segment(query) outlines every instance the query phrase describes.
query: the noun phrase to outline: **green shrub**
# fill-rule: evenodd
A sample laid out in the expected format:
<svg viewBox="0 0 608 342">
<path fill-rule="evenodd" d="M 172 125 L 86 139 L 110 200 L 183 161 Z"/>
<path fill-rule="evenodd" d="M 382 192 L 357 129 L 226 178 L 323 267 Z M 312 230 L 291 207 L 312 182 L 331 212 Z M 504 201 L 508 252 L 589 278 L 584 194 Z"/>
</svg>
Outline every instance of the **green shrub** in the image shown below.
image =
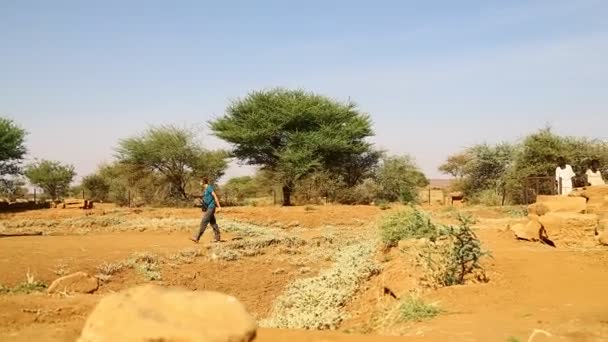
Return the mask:
<svg viewBox="0 0 608 342">
<path fill-rule="evenodd" d="M 415 208 L 412 208 L 411 211 L 403 211 L 386 216 L 381 223 L 380 230 L 381 239 L 386 247 L 393 247 L 397 245 L 400 240 L 415 238 L 424 238 L 435 239 L 439 232 L 436 225 L 431 220 L 429 216 Z"/>
<path fill-rule="evenodd" d="M 382 200 L 379 200 L 375 201 L 375 204 L 379 209 L 383 210 L 387 210 L 391 208 L 390 204 L 388 201 L 384 200 L 380 199 Z"/>
<path fill-rule="evenodd" d="M 413 187 L 411 188 L 404 188 L 401 192 L 399 198 L 402 203 L 407 204 L 415 204 L 419 202 L 418 194 L 417 189 L 419 188 Z"/>
<path fill-rule="evenodd" d="M 415 295 L 410 295 L 403 299 L 399 305 L 399 319 L 402 321 L 421 321 L 432 318 L 438 315 L 441 311 L 437 305 L 433 304 L 428 304 L 423 301 L 419 296 Z"/>
<path fill-rule="evenodd" d="M 419 255 L 423 265 L 427 270 L 427 284 L 434 286 L 447 286 L 463 284 L 467 281 L 467 277 L 474 276 L 480 281 L 487 281 L 484 269 L 480 263 L 482 257 L 489 255 L 489 252 L 482 250 L 481 242 L 471 228 L 472 220 L 469 216 L 460 215 L 459 219 L 460 223 L 458 226 L 448 226 L 443 228 L 441 233 L 442 237 L 435 242 L 430 242 Z"/>
<path fill-rule="evenodd" d="M 487 189 L 480 192 L 476 194 L 470 199 L 473 204 L 479 204 L 487 206 L 498 206 L 502 205 L 502 197 L 498 192 L 493 189 Z"/>
</svg>

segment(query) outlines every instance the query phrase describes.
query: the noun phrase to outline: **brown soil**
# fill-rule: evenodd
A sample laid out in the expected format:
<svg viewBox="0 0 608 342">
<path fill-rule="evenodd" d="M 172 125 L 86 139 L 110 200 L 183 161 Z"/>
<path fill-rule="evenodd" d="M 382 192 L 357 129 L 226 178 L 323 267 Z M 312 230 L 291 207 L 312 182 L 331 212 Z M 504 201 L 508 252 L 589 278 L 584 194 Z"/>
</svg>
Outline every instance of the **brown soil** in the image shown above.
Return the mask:
<svg viewBox="0 0 608 342">
<path fill-rule="evenodd" d="M 381 329 L 367 325 L 371 317 L 377 317 L 380 309 L 396 302 L 383 294 L 383 287 L 388 287 L 400 297 L 417 288 L 417 269 L 395 250 L 377 255 L 385 270 L 365 285 L 346 308 L 353 318 L 344 323 L 341 330 L 371 334 L 404 334 L 410 336 L 395 339 L 425 341 L 505 341 L 512 336 L 524 342 L 534 329 L 543 329 L 566 341 L 608 341 L 608 298 L 605 294 L 608 281 L 608 249 L 569 250 L 552 248 L 538 244 L 516 241 L 509 232 L 499 232 L 498 228 L 512 220 L 498 210 L 480 208 L 479 235 L 485 246 L 492 251 L 493 259 L 486 261 L 490 282 L 425 291 L 422 295 L 427 301 L 438 301 L 444 312 L 435 318 L 424 322 L 399 324 Z M 85 271 L 95 274 L 100 263 L 123 260 L 136 252 L 148 251 L 164 256 L 194 246 L 187 238 L 190 232 L 147 232 L 93 233 L 77 235 L 0 238 L 0 284 L 12 286 L 25 280 L 28 271 L 47 284 L 53 280 L 62 265 L 70 271 Z M 273 302 L 289 283 L 300 277 L 310 276 L 326 265 L 310 265 L 312 272 L 304 276 L 277 248 L 271 247 L 263 255 L 243 258 L 236 261 L 213 261 L 204 254 L 192 263 L 175 266 L 163 265 L 161 284 L 200 290 L 215 290 L 235 295 L 259 319 L 268 314 Z M 117 274 L 94 295 L 51 296 L 44 294 L 0 295 L 0 341 L 73 341 L 77 336 L 88 314 L 103 294 L 146 282 L 135 270 L 125 270 Z M 306 239 L 314 237 L 324 226 L 331 225 L 350 234 L 375 229 L 373 223 L 384 212 L 375 207 L 360 206 L 281 207 L 227 208 L 222 215 L 234 219 L 265 225 L 308 228 L 296 232 Z M 258 341 L 378 341 L 378 336 L 260 329 Z M 195 209 L 145 209 L 141 212 L 102 206 L 93 210 L 92 215 L 137 215 L 141 217 L 200 217 L 200 211 Z M 0 216 L 1 220 L 42 219 L 61 219 L 83 214 L 82 210 L 53 209 L 28 212 Z M 205 253 L 211 234 L 207 232 L 199 246 Z M 544 341 L 540 336 L 533 341 Z"/>
</svg>

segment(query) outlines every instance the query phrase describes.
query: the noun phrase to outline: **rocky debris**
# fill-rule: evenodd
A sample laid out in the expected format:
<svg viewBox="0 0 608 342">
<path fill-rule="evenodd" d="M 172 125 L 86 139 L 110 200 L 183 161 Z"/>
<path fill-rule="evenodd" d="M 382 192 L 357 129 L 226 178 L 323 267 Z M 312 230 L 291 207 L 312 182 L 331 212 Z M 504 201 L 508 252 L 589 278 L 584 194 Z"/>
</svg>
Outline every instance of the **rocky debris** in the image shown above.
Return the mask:
<svg viewBox="0 0 608 342">
<path fill-rule="evenodd" d="M 62 292 L 75 293 L 90 293 L 94 292 L 98 289 L 99 285 L 97 278 L 91 276 L 84 272 L 78 272 L 65 276 L 61 277 L 52 282 L 47 291 L 50 294 Z"/>
<path fill-rule="evenodd" d="M 531 220 L 525 224 L 519 223 L 514 225 L 509 229 L 515 234 L 516 238 L 529 241 L 539 241 L 540 237 L 540 233 L 543 226 L 536 220 Z"/>
<path fill-rule="evenodd" d="M 588 246 L 595 236 L 598 225 L 598 216 L 594 214 L 585 214 L 573 213 L 553 212 L 539 217 L 539 221 L 545 231 L 547 236 L 551 241 L 555 242 L 558 247 L 563 246 Z"/>
<path fill-rule="evenodd" d="M 576 197 L 581 197 L 586 199 L 587 209 L 587 213 L 608 213 L 608 185 L 600 185 L 596 186 L 592 186 L 576 189 L 569 196 Z"/>
<path fill-rule="evenodd" d="M 550 213 L 558 212 L 579 213 L 585 213 L 587 208 L 586 198 L 580 197 L 556 196 L 538 195 L 536 202 L 528 207 L 528 212 L 534 214 L 541 216 Z"/>
<path fill-rule="evenodd" d="M 106 296 L 99 303 L 88 318 L 78 341 L 83 342 L 122 341 L 169 341 L 248 342 L 255 340 L 257 323 L 236 298 L 216 292 L 195 292 L 183 289 L 168 289 L 153 285 L 144 285 Z"/>
<path fill-rule="evenodd" d="M 608 246 L 608 231 L 604 231 L 600 233 L 597 238 L 597 242 L 601 245 Z"/>
</svg>

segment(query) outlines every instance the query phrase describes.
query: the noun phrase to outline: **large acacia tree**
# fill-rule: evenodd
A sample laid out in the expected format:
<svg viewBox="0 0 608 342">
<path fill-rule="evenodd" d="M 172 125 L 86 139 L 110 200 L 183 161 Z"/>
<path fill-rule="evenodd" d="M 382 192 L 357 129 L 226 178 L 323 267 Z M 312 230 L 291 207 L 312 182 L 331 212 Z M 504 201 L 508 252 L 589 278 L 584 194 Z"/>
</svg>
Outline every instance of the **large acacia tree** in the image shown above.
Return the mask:
<svg viewBox="0 0 608 342">
<path fill-rule="evenodd" d="M 140 135 L 121 140 L 117 149 L 117 156 L 120 163 L 124 164 L 137 172 L 146 173 L 153 173 L 160 177 L 169 188 L 169 194 L 174 199 L 188 199 L 187 186 L 195 177 L 208 177 L 216 179 L 222 176 L 227 166 L 226 160 L 229 156 L 226 151 L 212 151 L 204 149 L 197 141 L 195 133 L 190 130 L 168 125 L 166 126 L 150 127 L 147 131 Z"/>
<path fill-rule="evenodd" d="M 9 178 L 5 178 L 5 176 L 16 176 L 21 174 L 20 164 L 26 152 L 25 143 L 25 138 L 26 132 L 11 120 L 0 116 L 0 190 L 4 191 L 16 184 Z"/>
<path fill-rule="evenodd" d="M 228 107 L 224 116 L 209 123 L 216 136 L 234 145 L 233 153 L 239 160 L 252 165 L 258 165 L 277 174 L 282 179 L 283 205 L 291 205 L 290 199 L 296 181 L 314 171 L 323 170 L 331 170 L 337 174 L 345 170 L 340 165 L 363 165 L 370 168 L 369 158 L 357 159 L 372 152 L 372 145 L 365 139 L 373 135 L 371 121 L 368 115 L 361 113 L 353 103 L 342 103 L 323 96 L 299 90 L 276 89 L 253 92 L 243 99 L 236 100 Z M 377 160 L 378 156 L 371 154 Z"/>
</svg>

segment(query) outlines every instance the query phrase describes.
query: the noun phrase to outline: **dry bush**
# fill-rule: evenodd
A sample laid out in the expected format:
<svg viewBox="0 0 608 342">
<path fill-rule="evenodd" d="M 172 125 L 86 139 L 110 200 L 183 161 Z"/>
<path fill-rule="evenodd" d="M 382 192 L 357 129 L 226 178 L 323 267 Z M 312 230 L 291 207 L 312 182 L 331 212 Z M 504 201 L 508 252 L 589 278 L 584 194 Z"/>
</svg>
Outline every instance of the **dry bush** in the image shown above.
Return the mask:
<svg viewBox="0 0 608 342">
<path fill-rule="evenodd" d="M 176 253 L 169 255 L 165 258 L 174 264 L 190 264 L 194 262 L 196 258 L 202 256 L 201 250 L 197 248 L 188 248 L 181 250 Z"/>
<path fill-rule="evenodd" d="M 224 248 L 214 248 L 211 255 L 212 260 L 216 260 L 231 261 L 235 261 L 241 258 L 242 254 L 241 252 L 236 251 Z"/>
<path fill-rule="evenodd" d="M 103 282 L 108 282 L 113 275 L 121 271 L 125 266 L 124 262 L 117 262 L 111 263 L 105 262 L 97 267 L 98 273 L 94 276 Z"/>
<path fill-rule="evenodd" d="M 150 281 L 155 280 L 162 280 L 162 275 L 160 271 L 160 265 L 162 261 L 158 256 L 152 253 L 148 252 L 136 252 L 131 258 L 124 262 L 124 266 L 131 268 L 135 268 L 139 273 L 143 275 L 145 279 Z"/>
</svg>

